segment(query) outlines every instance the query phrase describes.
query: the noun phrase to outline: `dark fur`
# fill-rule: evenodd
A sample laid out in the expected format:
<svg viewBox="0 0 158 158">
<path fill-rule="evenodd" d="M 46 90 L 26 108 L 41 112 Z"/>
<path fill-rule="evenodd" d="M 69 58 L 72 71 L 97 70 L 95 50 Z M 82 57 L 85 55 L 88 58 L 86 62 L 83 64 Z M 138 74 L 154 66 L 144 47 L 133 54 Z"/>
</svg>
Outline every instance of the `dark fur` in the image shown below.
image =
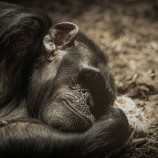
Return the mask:
<svg viewBox="0 0 158 158">
<path fill-rule="evenodd" d="M 129 135 L 128 121 L 124 113 L 120 110 L 109 106 L 112 105 L 115 99 L 114 81 L 109 71 L 107 63 L 107 58 L 96 44 L 87 38 L 84 34 L 80 33 L 77 39 L 77 41 L 85 44 L 94 55 L 94 61 L 97 55 L 97 60 L 104 64 L 107 70 L 105 78 L 106 78 L 106 95 L 105 93 L 107 107 L 103 114 L 99 115 L 102 110 L 98 110 L 97 119 L 89 129 L 81 132 L 65 132 L 51 127 L 45 120 L 42 112 L 50 100 L 53 94 L 63 85 L 69 83 L 70 78 L 75 78 L 75 74 L 80 70 L 75 66 L 79 61 L 81 52 L 78 48 L 71 46 L 73 47 L 66 49 L 69 53 L 61 62 L 55 78 L 50 78 L 44 82 L 40 80 L 39 75 L 45 70 L 45 66 L 49 62 L 48 57 L 42 47 L 43 39 L 47 32 L 52 25 L 52 23 L 49 17 L 38 12 L 11 4 L 0 2 L 0 68 L 0 106 L 1 110 L 0 115 L 0 120 L 6 120 L 8 124 L 4 125 L 2 124 L 0 128 L 0 157 L 81 157 L 92 157 L 104 155 L 108 155 L 112 151 L 122 147 L 128 139 Z M 96 84 L 90 83 L 94 85 L 94 89 Z M 98 96 L 102 94 L 94 94 Z M 98 108 L 94 109 L 95 112 Z"/>
</svg>

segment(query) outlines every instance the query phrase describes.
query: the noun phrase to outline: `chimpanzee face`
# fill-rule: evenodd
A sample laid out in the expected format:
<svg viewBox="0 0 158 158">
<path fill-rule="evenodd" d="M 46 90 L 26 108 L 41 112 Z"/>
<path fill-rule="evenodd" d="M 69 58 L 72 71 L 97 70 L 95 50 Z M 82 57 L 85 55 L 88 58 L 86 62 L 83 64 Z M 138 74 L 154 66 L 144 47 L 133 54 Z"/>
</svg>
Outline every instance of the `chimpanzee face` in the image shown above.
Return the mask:
<svg viewBox="0 0 158 158">
<path fill-rule="evenodd" d="M 57 24 L 50 28 L 48 32 L 45 36 L 43 40 L 43 50 L 40 54 L 34 66 L 33 71 L 32 77 L 30 79 L 30 84 L 28 96 L 29 103 L 31 111 L 34 111 L 34 116 L 38 116 L 41 120 L 56 128 L 66 131 L 82 131 L 87 129 L 91 127 L 94 121 L 98 119 L 105 114 L 107 106 L 113 103 L 115 95 L 112 88 L 113 86 L 111 81 L 112 79 L 111 75 L 110 75 L 107 63 L 107 58 L 98 46 L 81 33 L 78 32 L 78 26 L 71 23 L 65 22 Z"/>
</svg>

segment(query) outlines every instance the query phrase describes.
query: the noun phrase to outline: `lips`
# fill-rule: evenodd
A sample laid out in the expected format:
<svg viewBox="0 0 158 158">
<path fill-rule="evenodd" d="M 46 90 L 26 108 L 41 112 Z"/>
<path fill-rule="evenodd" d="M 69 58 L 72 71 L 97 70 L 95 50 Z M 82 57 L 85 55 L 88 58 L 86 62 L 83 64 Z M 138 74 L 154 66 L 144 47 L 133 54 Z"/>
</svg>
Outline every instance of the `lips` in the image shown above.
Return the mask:
<svg viewBox="0 0 158 158">
<path fill-rule="evenodd" d="M 90 109 L 93 105 L 93 101 L 91 96 L 89 92 L 87 90 L 79 88 L 77 88 L 72 90 L 61 92 L 54 100 L 54 101 L 59 103 L 63 104 L 68 107 L 81 117 L 85 119 L 85 120 L 91 124 L 92 124 L 93 121 L 94 123 L 94 118 L 91 113 Z"/>
<path fill-rule="evenodd" d="M 88 126 L 92 126 L 92 125 L 95 120 L 94 116 L 91 114 L 90 107 L 91 105 L 87 102 L 89 102 L 89 98 L 91 97 L 84 98 L 83 100 L 78 100 L 77 102 L 77 99 L 75 103 L 75 101 L 72 102 L 72 98 L 69 96 L 71 98 L 62 99 L 62 102 L 67 108 L 78 116 L 78 118 L 82 119 L 82 120 L 88 124 L 90 125 Z M 76 97 L 74 98 L 76 99 Z"/>
</svg>

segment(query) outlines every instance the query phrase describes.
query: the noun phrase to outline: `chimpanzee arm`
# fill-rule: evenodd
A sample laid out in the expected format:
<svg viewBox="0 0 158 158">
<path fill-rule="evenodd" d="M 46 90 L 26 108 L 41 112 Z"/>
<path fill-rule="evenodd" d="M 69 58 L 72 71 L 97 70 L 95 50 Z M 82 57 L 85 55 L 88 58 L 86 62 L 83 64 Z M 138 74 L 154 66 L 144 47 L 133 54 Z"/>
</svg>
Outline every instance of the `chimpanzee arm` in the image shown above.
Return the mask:
<svg viewBox="0 0 158 158">
<path fill-rule="evenodd" d="M 129 135 L 129 131 L 127 119 L 123 112 L 118 109 L 111 108 L 108 112 L 106 116 L 99 121 L 95 122 L 93 126 L 90 129 L 83 133 L 67 133 L 63 132 L 53 129 L 42 123 L 38 121 L 30 120 L 17 120 L 17 122 L 13 122 L 0 128 L 0 157 L 43 157 L 73 157 L 73 158 L 78 157 L 86 157 L 95 156 L 99 154 L 103 154 L 107 155 L 113 150 L 117 149 L 121 147 L 125 144 L 128 139 Z"/>
</svg>

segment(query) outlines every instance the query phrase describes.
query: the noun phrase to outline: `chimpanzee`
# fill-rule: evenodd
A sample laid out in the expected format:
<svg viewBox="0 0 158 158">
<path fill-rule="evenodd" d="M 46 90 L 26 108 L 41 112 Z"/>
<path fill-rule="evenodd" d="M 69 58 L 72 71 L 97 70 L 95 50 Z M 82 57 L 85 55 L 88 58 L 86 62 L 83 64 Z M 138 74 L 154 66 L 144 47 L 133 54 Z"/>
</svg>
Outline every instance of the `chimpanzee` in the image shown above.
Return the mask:
<svg viewBox="0 0 158 158">
<path fill-rule="evenodd" d="M 100 48 L 91 40 L 82 33 L 77 25 L 69 22 L 63 22 L 55 24 L 47 15 L 27 8 L 4 2 L 0 2 L 0 157 L 51 157 L 55 158 L 59 157 L 80 158 L 84 158 L 106 156 L 110 154 L 111 152 L 120 148 L 126 143 L 129 137 L 129 128 L 127 119 L 124 113 L 119 109 L 112 107 L 115 99 L 115 89 L 113 77 L 110 73 L 106 56 Z"/>
</svg>

